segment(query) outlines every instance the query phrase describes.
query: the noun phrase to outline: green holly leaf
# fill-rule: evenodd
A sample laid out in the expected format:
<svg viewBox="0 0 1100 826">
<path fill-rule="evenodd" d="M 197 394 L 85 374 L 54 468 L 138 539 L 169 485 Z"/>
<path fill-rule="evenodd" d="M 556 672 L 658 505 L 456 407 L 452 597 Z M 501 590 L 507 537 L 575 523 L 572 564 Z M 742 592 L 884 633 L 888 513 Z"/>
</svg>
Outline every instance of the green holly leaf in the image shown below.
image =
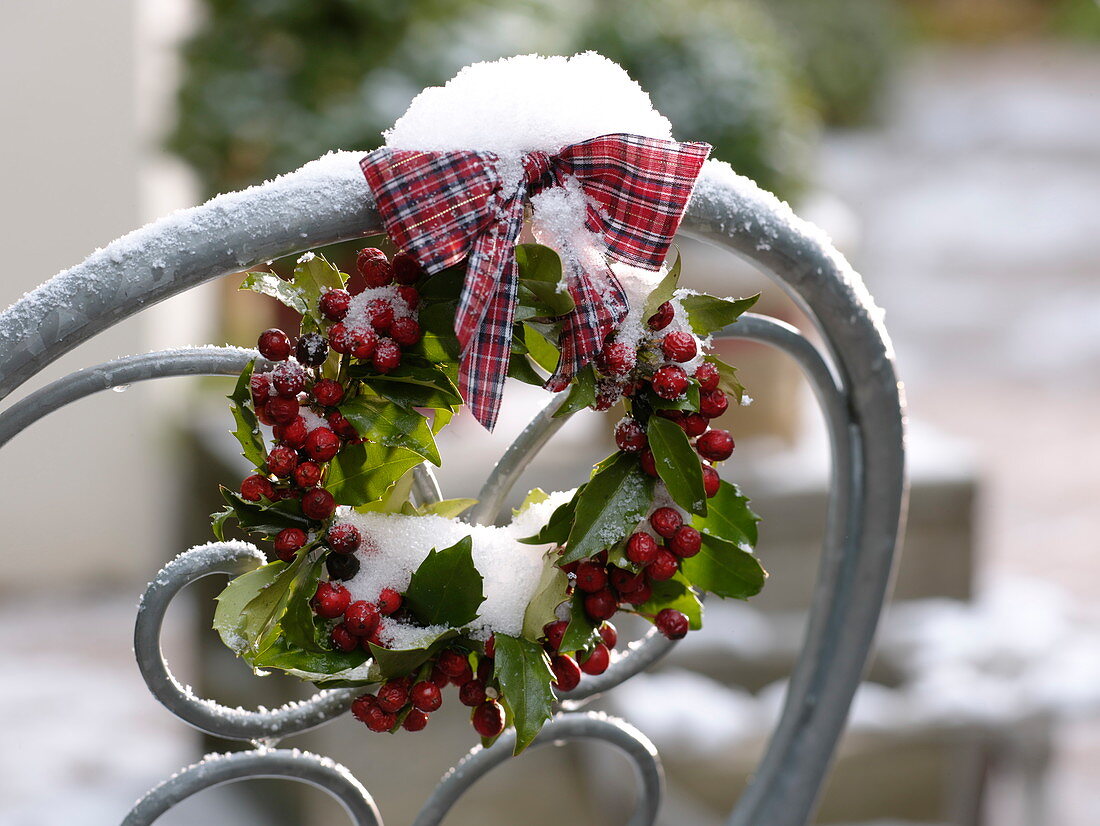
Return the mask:
<svg viewBox="0 0 1100 826">
<path fill-rule="evenodd" d="M 282 279 L 273 272 L 256 271 L 247 273 L 246 277 L 239 287 L 239 291 L 251 291 L 274 298 L 284 305 L 300 315 L 306 315 L 309 308 L 302 288 Z"/>
<path fill-rule="evenodd" d="M 646 299 L 643 310 L 642 319 L 648 319 L 654 315 L 662 304 L 672 299 L 677 288 L 678 280 L 681 270 L 681 258 L 678 248 L 674 248 L 676 257 L 668 272 Z"/>
<path fill-rule="evenodd" d="M 471 498 L 452 498 L 419 506 L 416 510 L 418 515 L 435 515 L 451 519 L 456 518 L 476 504 L 479 500 Z"/>
<path fill-rule="evenodd" d="M 237 428 L 231 432 L 241 446 L 243 456 L 252 463 L 257 470 L 263 469 L 267 456 L 257 418 L 250 405 L 250 389 L 249 384 L 256 360 L 252 360 L 246 366 L 237 381 L 233 393 L 227 397 L 232 403 L 231 409 Z"/>
<path fill-rule="evenodd" d="M 433 637 L 425 640 L 427 644 L 408 649 L 388 649 L 369 643 L 371 655 L 378 668 L 380 676 L 384 679 L 391 679 L 409 674 L 422 665 L 444 647 L 447 642 L 457 636 L 459 632 L 452 628 L 441 632 Z"/>
<path fill-rule="evenodd" d="M 682 560 L 681 570 L 693 586 L 724 598 L 746 599 L 760 592 L 768 575 L 755 556 L 731 542 L 703 532 L 701 550 L 694 556 Z"/>
<path fill-rule="evenodd" d="M 553 249 L 539 244 L 518 244 L 515 248 L 515 255 L 518 266 L 520 286 L 530 292 L 541 306 L 546 308 L 551 316 L 563 316 L 574 310 L 575 302 L 563 282 L 562 264 L 559 256 Z"/>
<path fill-rule="evenodd" d="M 569 622 L 559 648 L 560 652 L 573 652 L 587 650 L 601 640 L 598 630 L 601 623 L 591 619 L 584 607 L 584 593 L 579 591 L 574 594 L 571 604 Z"/>
<path fill-rule="evenodd" d="M 275 503 L 265 502 L 253 502 L 246 500 L 236 492 L 222 486 L 220 493 L 227 506 L 226 510 L 212 515 L 212 524 L 216 536 L 223 540 L 225 522 L 230 518 L 235 518 L 242 530 L 267 536 L 273 536 L 288 527 L 297 527 L 308 531 L 309 521 L 301 512 L 299 503 L 295 500 L 286 500 Z"/>
<path fill-rule="evenodd" d="M 254 655 L 246 656 L 246 660 L 255 668 L 264 670 L 277 669 L 324 687 L 344 687 L 361 686 L 379 682 L 379 677 L 370 667 L 368 654 L 362 651 L 344 652 L 334 651 L 308 651 L 291 645 L 284 636 L 279 636 L 262 651 Z"/>
<path fill-rule="evenodd" d="M 678 610 L 688 617 L 690 630 L 699 630 L 702 626 L 703 605 L 682 572 L 679 572 L 670 580 L 651 582 L 652 594 L 650 600 L 637 608 L 637 612 L 648 619 L 666 608 Z"/>
<path fill-rule="evenodd" d="M 720 298 L 704 294 L 688 293 L 679 294 L 681 305 L 686 313 L 693 332 L 699 336 L 707 336 L 726 327 L 754 305 L 760 297 L 760 293 L 746 298 L 738 299 Z"/>
<path fill-rule="evenodd" d="M 337 503 L 357 507 L 383 498 L 397 480 L 422 461 L 421 455 L 402 447 L 388 447 L 370 442 L 350 444 L 343 448 L 329 464 L 325 486 L 334 497 Z"/>
<path fill-rule="evenodd" d="M 342 288 L 344 283 L 340 271 L 318 253 L 306 253 L 298 261 L 293 272 L 293 285 L 299 293 L 305 305 L 302 322 L 302 334 L 320 331 L 323 321 L 319 308 L 319 302 L 322 295 L 326 290 Z"/>
<path fill-rule="evenodd" d="M 411 503 L 411 492 L 415 479 L 413 470 L 409 470 L 393 483 L 384 495 L 376 501 L 355 507 L 356 512 L 365 513 L 375 512 L 386 513 L 406 513 L 411 510 L 411 515 L 415 515 L 416 512 Z"/>
<path fill-rule="evenodd" d="M 682 507 L 694 513 L 706 515 L 708 506 L 703 483 L 702 468 L 698 455 L 691 445 L 686 434 L 680 426 L 660 416 L 652 416 L 648 421 L 647 436 L 658 473 L 675 502 Z"/>
<path fill-rule="evenodd" d="M 240 619 L 236 631 L 245 642 L 244 652 L 260 652 L 274 642 L 280 632 L 279 623 L 287 609 L 311 571 L 311 565 L 307 562 L 309 554 L 302 551 L 293 561 L 279 570 L 268 585 L 264 587 L 241 608 Z M 301 599 L 309 599 L 304 594 Z"/>
<path fill-rule="evenodd" d="M 697 383 L 693 379 L 689 384 L 683 398 L 675 400 L 664 399 L 653 392 L 651 387 L 647 387 L 644 391 L 643 396 L 645 403 L 654 410 L 667 410 L 698 411 L 700 403 L 700 391 Z"/>
<path fill-rule="evenodd" d="M 522 336 L 524 345 L 527 349 L 527 353 L 534 362 L 548 373 L 553 374 L 557 367 L 560 357 L 560 352 L 554 341 L 541 331 L 538 326 L 526 322 L 522 327 Z"/>
<path fill-rule="evenodd" d="M 546 378 L 538 372 L 525 354 L 513 352 L 510 355 L 507 376 L 532 386 L 541 387 L 545 384 Z"/>
<path fill-rule="evenodd" d="M 426 362 L 422 364 L 403 364 L 386 375 L 374 375 L 369 368 L 358 366 L 351 368 L 350 375 L 355 378 L 366 378 L 369 382 L 370 390 L 389 401 L 404 407 L 435 408 L 451 408 L 462 404 L 463 400 L 455 383 L 441 365 Z"/>
<path fill-rule="evenodd" d="M 359 395 L 341 405 L 338 409 L 356 429 L 361 437 L 385 446 L 407 448 L 438 466 L 442 463 L 428 419 L 418 412 L 386 400 Z"/>
<path fill-rule="evenodd" d="M 737 379 L 737 369 L 729 364 L 714 356 L 707 356 L 704 360 L 711 363 L 717 367 L 719 374 L 719 389 L 735 398 L 738 404 L 743 401 L 745 388 Z"/>
<path fill-rule="evenodd" d="M 549 494 L 540 488 L 536 487 L 528 492 L 525 498 L 518 508 L 512 509 L 513 518 L 518 516 L 534 505 L 547 501 L 549 498 Z"/>
<path fill-rule="evenodd" d="M 454 545 L 442 550 L 432 549 L 413 574 L 405 594 L 405 605 L 413 616 L 424 626 L 443 625 L 453 628 L 460 628 L 476 619 L 478 609 L 485 598 L 483 591 L 483 578 L 474 565 L 472 558 L 472 539 L 467 535 Z"/>
<path fill-rule="evenodd" d="M 619 453 L 610 464 L 595 473 L 582 491 L 578 491 L 575 518 L 566 543 L 567 549 L 561 560 L 562 564 L 586 558 L 613 546 L 627 536 L 646 514 L 652 501 L 653 480 L 642 471 L 638 457 L 633 454 Z"/>
<path fill-rule="evenodd" d="M 723 481 L 716 496 L 710 499 L 708 511 L 705 516 L 696 515 L 692 519 L 692 525 L 702 533 L 717 537 L 749 550 L 755 546 L 758 537 L 757 524 L 761 519 L 749 507 L 749 500 L 741 494 L 736 486 Z"/>
<path fill-rule="evenodd" d="M 596 400 L 596 376 L 590 363 L 583 368 L 577 373 L 572 382 L 565 400 L 561 407 L 554 413 L 554 418 L 565 416 L 579 411 L 593 405 Z"/>
<path fill-rule="evenodd" d="M 515 756 L 520 754 L 534 739 L 546 721 L 551 719 L 554 696 L 551 684 L 554 679 L 549 660 L 541 645 L 533 641 L 499 633 L 495 635 L 496 646 L 494 675 L 501 687 L 502 694 L 501 698 L 516 730 Z"/>
<path fill-rule="evenodd" d="M 306 566 L 307 570 L 301 576 L 297 586 L 297 596 L 289 602 L 280 623 L 282 633 L 288 647 L 314 653 L 325 654 L 333 651 L 325 625 L 319 622 L 310 607 L 308 601 L 316 592 L 318 582 L 324 569 L 324 559 L 319 556 Z"/>
<path fill-rule="evenodd" d="M 523 538 L 517 541 L 526 544 L 564 544 L 568 538 L 574 521 L 578 499 L 585 487 L 583 484 L 577 490 L 572 498 L 555 509 L 547 523 L 539 532 L 532 536 Z"/>
<path fill-rule="evenodd" d="M 249 642 L 241 631 L 242 617 L 245 606 L 272 583 L 279 574 L 286 568 L 287 564 L 281 561 L 275 561 L 252 570 L 233 579 L 215 599 L 217 604 L 215 610 L 212 626 L 227 647 L 239 654 L 247 650 Z"/>
<path fill-rule="evenodd" d="M 541 635 L 543 626 L 556 619 L 556 608 L 568 599 L 568 577 L 556 564 L 556 554 L 550 553 L 544 559 L 544 568 L 538 585 L 525 611 L 521 634 L 525 639 L 536 640 Z"/>
</svg>

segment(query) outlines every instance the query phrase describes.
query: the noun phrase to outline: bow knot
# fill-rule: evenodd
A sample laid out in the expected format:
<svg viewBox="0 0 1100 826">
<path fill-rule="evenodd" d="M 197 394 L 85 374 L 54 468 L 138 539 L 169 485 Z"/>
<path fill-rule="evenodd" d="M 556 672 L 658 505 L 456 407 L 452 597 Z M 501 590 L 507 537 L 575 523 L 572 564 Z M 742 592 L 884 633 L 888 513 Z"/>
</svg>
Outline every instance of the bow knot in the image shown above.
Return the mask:
<svg viewBox="0 0 1100 826">
<path fill-rule="evenodd" d="M 455 333 L 462 349 L 459 373 L 460 391 L 475 417 L 489 430 L 495 425 L 509 362 L 519 276 L 514 249 L 522 228 L 524 200 L 574 177 L 585 199 L 584 226 L 600 244 L 599 263 L 589 256 L 582 262 L 569 242 L 559 238 L 556 245 L 563 262 L 563 278 L 576 306 L 562 321 L 559 365 L 545 386 L 553 391 L 564 389 L 577 371 L 598 355 L 627 312 L 627 298 L 604 257 L 653 270 L 660 269 L 710 146 L 702 143 L 680 143 L 626 134 L 611 134 L 567 146 L 555 155 L 535 150 L 522 156 L 522 180 L 507 185 L 502 180 L 501 159 L 493 153 L 470 151 L 436 152 L 382 148 L 367 154 L 360 163 L 390 239 L 431 274 L 467 259 L 467 271 L 455 318 Z"/>
</svg>

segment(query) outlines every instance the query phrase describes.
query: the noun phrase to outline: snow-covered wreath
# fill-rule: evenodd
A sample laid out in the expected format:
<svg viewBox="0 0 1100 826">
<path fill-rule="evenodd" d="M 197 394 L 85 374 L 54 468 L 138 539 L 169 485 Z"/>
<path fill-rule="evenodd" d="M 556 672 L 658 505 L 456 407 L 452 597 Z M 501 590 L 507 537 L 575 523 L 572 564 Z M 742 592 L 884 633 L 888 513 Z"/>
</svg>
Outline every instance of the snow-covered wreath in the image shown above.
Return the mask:
<svg viewBox="0 0 1100 826">
<path fill-rule="evenodd" d="M 220 540 L 229 521 L 269 542 L 274 561 L 233 580 L 218 598 L 214 625 L 225 643 L 257 670 L 281 670 L 320 686 L 370 686 L 351 710 L 372 731 L 421 730 L 451 683 L 486 743 L 514 724 L 518 754 L 550 716 L 556 692 L 569 692 L 588 674 L 601 674 L 616 655 L 615 613 L 634 612 L 674 640 L 702 625 L 701 592 L 742 599 L 759 592 L 766 575 L 752 553 L 758 520 L 735 485 L 722 480 L 714 465 L 731 457 L 735 440 L 710 423 L 744 395 L 734 369 L 706 351 L 712 334 L 732 323 L 756 301 L 708 296 L 678 287 L 679 258 L 665 259 L 709 146 L 671 141 L 670 126 L 620 67 L 592 53 L 572 58 L 518 58 L 466 68 L 444 87 L 424 90 L 361 165 L 396 255 L 365 247 L 350 278 L 314 252 L 301 256 L 289 281 L 269 272 L 249 273 L 241 287 L 272 296 L 302 316 L 298 334 L 268 329 L 230 397 L 239 443 L 256 470 L 235 489 L 221 488 L 226 507 L 212 519 Z M 626 409 L 614 430 L 618 451 L 594 466 L 586 482 L 572 492 L 531 491 L 506 526 L 474 525 L 462 520 L 473 499 L 417 504 L 412 494 L 417 465 L 442 462 L 435 438 L 463 406 L 492 430 L 507 377 L 566 394 L 556 414 Z M 528 223 L 534 242 L 518 243 Z"/>
</svg>

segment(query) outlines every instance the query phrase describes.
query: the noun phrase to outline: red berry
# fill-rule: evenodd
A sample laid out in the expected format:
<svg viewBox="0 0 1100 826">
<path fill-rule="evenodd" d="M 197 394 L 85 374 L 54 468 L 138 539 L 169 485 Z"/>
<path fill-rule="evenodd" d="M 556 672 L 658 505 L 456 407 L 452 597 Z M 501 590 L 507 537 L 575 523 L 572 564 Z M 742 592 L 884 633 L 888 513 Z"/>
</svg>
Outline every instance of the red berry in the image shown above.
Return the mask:
<svg viewBox="0 0 1100 826">
<path fill-rule="evenodd" d="M 348 334 L 350 354 L 357 359 L 366 360 L 372 356 L 378 341 L 378 337 L 374 330 L 368 327 L 356 327 Z"/>
<path fill-rule="evenodd" d="M 722 415 L 728 409 L 728 399 L 725 393 L 719 389 L 702 393 L 700 399 L 700 413 L 708 419 L 713 419 Z"/>
<path fill-rule="evenodd" d="M 342 554 L 349 554 L 357 550 L 361 542 L 361 534 L 355 526 L 349 523 L 339 523 L 332 526 L 327 533 L 327 541 L 329 546 L 334 552 Z"/>
<path fill-rule="evenodd" d="M 431 674 L 430 680 L 441 689 L 446 687 L 450 681 L 450 676 L 443 672 L 437 665 L 433 667 Z"/>
<path fill-rule="evenodd" d="M 361 248 L 357 254 L 357 269 L 361 264 L 361 262 L 365 263 L 372 259 L 389 260 L 385 252 L 377 248 Z"/>
<path fill-rule="evenodd" d="M 344 387 L 337 381 L 330 379 L 320 379 L 314 385 L 312 389 L 313 396 L 319 404 L 328 407 L 336 406 L 343 400 L 345 393 Z"/>
<path fill-rule="evenodd" d="M 352 330 L 342 323 L 337 323 L 330 328 L 329 333 L 329 340 L 331 348 L 335 351 L 342 354 L 346 354 L 350 352 L 353 344 L 352 339 Z"/>
<path fill-rule="evenodd" d="M 721 484 L 721 480 L 716 470 L 711 466 L 704 464 L 702 469 L 704 486 L 707 498 L 712 498 L 718 493 Z"/>
<path fill-rule="evenodd" d="M 653 561 L 646 569 L 647 578 L 651 581 L 665 581 L 670 579 L 675 575 L 679 568 L 679 563 L 678 558 L 667 549 L 662 547 L 658 549 L 657 553 Z"/>
<path fill-rule="evenodd" d="M 421 338 L 421 330 L 417 321 L 410 317 L 402 317 L 394 320 L 391 329 L 391 337 L 399 344 L 406 347 L 415 345 Z"/>
<path fill-rule="evenodd" d="M 401 353 L 399 345 L 392 339 L 383 337 L 379 339 L 372 357 L 372 365 L 377 372 L 385 374 L 396 368 L 401 363 Z"/>
<path fill-rule="evenodd" d="M 420 301 L 420 294 L 414 287 L 404 285 L 397 288 L 398 295 L 406 304 L 410 311 L 414 311 L 418 308 Z"/>
<path fill-rule="evenodd" d="M 597 381 L 596 394 L 596 402 L 592 405 L 592 409 L 599 411 L 604 411 L 610 409 L 622 396 L 622 389 L 616 382 L 609 380 L 601 379 Z"/>
<path fill-rule="evenodd" d="M 307 434 L 307 427 L 304 419 L 300 415 L 292 421 L 282 427 L 282 433 L 281 440 L 287 445 L 294 448 L 299 448 L 304 445 Z"/>
<path fill-rule="evenodd" d="M 358 438 L 358 432 L 352 424 L 338 411 L 332 411 L 326 418 L 331 430 L 343 439 L 351 439 Z"/>
<path fill-rule="evenodd" d="M 394 318 L 394 312 L 392 303 L 389 299 L 378 298 L 370 301 L 367 306 L 367 313 L 371 326 L 378 332 L 382 334 L 388 334 L 391 328 Z"/>
<path fill-rule="evenodd" d="M 665 328 L 673 320 L 674 314 L 674 309 L 669 301 L 660 305 L 655 314 L 648 319 L 648 324 L 651 329 L 657 331 Z"/>
<path fill-rule="evenodd" d="M 504 730 L 505 716 L 503 709 L 495 700 L 487 700 L 476 708 L 472 716 L 472 725 L 479 735 L 486 738 L 492 738 L 497 736 Z"/>
<path fill-rule="evenodd" d="M 654 393 L 663 399 L 672 400 L 680 398 L 685 392 L 689 384 L 689 380 L 683 369 L 675 365 L 667 365 L 658 369 L 653 376 L 651 382 Z"/>
<path fill-rule="evenodd" d="M 285 446 L 277 446 L 269 452 L 266 465 L 269 472 L 280 478 L 289 477 L 298 464 L 298 454 L 293 448 Z"/>
<path fill-rule="evenodd" d="M 294 558 L 295 553 L 303 547 L 308 540 L 306 533 L 299 528 L 289 527 L 280 531 L 276 536 L 273 543 L 276 554 L 284 561 L 289 562 Z"/>
<path fill-rule="evenodd" d="M 699 384 L 701 391 L 708 392 L 717 389 L 720 379 L 720 372 L 716 365 L 710 362 L 703 362 L 697 368 L 694 375 Z"/>
<path fill-rule="evenodd" d="M 338 584 L 329 582 L 320 582 L 315 593 L 310 602 L 311 607 L 317 615 L 325 619 L 333 619 L 342 615 L 351 603 L 350 592 L 344 587 Z"/>
<path fill-rule="evenodd" d="M 269 374 L 259 373 L 255 373 L 250 379 L 249 383 L 252 400 L 255 407 L 259 407 L 266 403 L 270 396 L 271 384 Z"/>
<path fill-rule="evenodd" d="M 636 350 L 624 342 L 617 342 L 605 347 L 598 359 L 598 365 L 603 373 L 614 377 L 621 378 L 629 374 L 635 367 L 637 359 Z"/>
<path fill-rule="evenodd" d="M 618 594 L 624 595 L 635 591 L 646 583 L 643 573 L 636 574 L 628 570 L 617 568 L 612 568 L 609 578 L 611 585 Z"/>
<path fill-rule="evenodd" d="M 263 476 L 257 475 L 253 475 L 248 477 L 242 481 L 240 489 L 241 497 L 248 501 L 258 501 L 262 498 L 272 499 L 274 495 L 274 488 L 271 482 Z"/>
<path fill-rule="evenodd" d="M 366 712 L 366 724 L 370 730 L 380 733 L 390 731 L 396 724 L 397 719 L 395 713 L 385 711 L 380 705 L 376 704 Z"/>
<path fill-rule="evenodd" d="M 599 628 L 598 631 L 605 645 L 610 649 L 616 646 L 618 639 L 618 635 L 616 627 L 610 621 L 604 621 Z"/>
<path fill-rule="evenodd" d="M 392 264 L 395 278 L 398 284 L 405 285 L 411 285 L 416 283 L 422 275 L 423 271 L 420 266 L 412 255 L 406 252 L 399 252 L 394 256 Z"/>
<path fill-rule="evenodd" d="M 377 695 L 378 705 L 388 712 L 398 712 L 410 698 L 410 689 L 406 680 L 392 680 L 383 684 L 378 690 Z"/>
<path fill-rule="evenodd" d="M 623 601 L 635 606 L 641 605 L 649 601 L 652 596 L 652 589 L 650 583 L 646 582 L 635 590 L 622 595 Z"/>
<path fill-rule="evenodd" d="M 660 507 L 653 512 L 649 518 L 650 523 L 657 534 L 667 539 L 673 536 L 683 523 L 683 519 L 680 513 L 676 510 L 670 507 Z"/>
<path fill-rule="evenodd" d="M 601 674 L 606 670 L 610 663 L 610 653 L 608 647 L 602 643 L 598 643 L 590 652 L 580 658 L 580 668 L 585 674 L 596 675 Z"/>
<path fill-rule="evenodd" d="M 369 710 L 377 706 L 377 698 L 371 694 L 365 694 L 356 698 L 351 705 L 351 711 L 354 717 L 362 722 L 366 723 Z"/>
<path fill-rule="evenodd" d="M 349 632 L 345 624 L 342 623 L 334 627 L 330 635 L 330 639 L 334 647 L 338 650 L 347 653 L 353 651 L 358 647 L 359 643 L 358 639 Z"/>
<path fill-rule="evenodd" d="M 408 711 L 402 725 L 404 729 L 411 732 L 415 732 L 423 730 L 426 726 L 428 722 L 428 715 L 419 709 L 413 708 Z"/>
<path fill-rule="evenodd" d="M 674 362 L 687 362 L 697 355 L 698 349 L 696 341 L 690 333 L 684 332 L 674 332 L 664 335 L 661 346 L 665 358 Z"/>
<path fill-rule="evenodd" d="M 669 548 L 677 557 L 686 558 L 694 556 L 699 552 L 701 545 L 701 536 L 698 530 L 692 527 L 684 525 L 679 528 L 667 544 Z"/>
<path fill-rule="evenodd" d="M 565 620 L 558 620 L 544 625 L 543 632 L 549 645 L 555 651 L 559 650 L 562 641 L 569 623 Z"/>
<path fill-rule="evenodd" d="M 606 587 L 608 579 L 607 574 L 603 566 L 597 563 L 586 561 L 579 565 L 576 572 L 576 587 L 580 590 L 587 593 L 594 593 Z"/>
<path fill-rule="evenodd" d="M 615 440 L 619 449 L 625 452 L 637 453 L 647 448 L 648 442 L 644 428 L 635 419 L 624 419 L 615 426 Z"/>
<path fill-rule="evenodd" d="M 588 595 L 584 598 L 584 605 L 586 612 L 593 620 L 605 620 L 611 618 L 616 612 L 618 608 L 618 602 L 614 594 L 608 588 Z"/>
<path fill-rule="evenodd" d="M 471 707 L 475 707 L 481 704 L 486 698 L 485 685 L 481 680 L 475 678 L 464 683 L 459 690 L 459 701 L 464 705 Z"/>
<path fill-rule="evenodd" d="M 312 487 L 318 483 L 320 479 L 321 471 L 320 467 L 313 462 L 308 461 L 299 463 L 293 473 L 295 484 L 303 488 L 307 488 Z"/>
<path fill-rule="evenodd" d="M 289 398 L 295 397 L 305 388 L 307 376 L 301 365 L 295 362 L 287 361 L 277 366 L 271 374 L 272 383 L 277 393 L 281 396 Z"/>
<path fill-rule="evenodd" d="M 256 407 L 255 412 L 260 423 L 269 426 L 273 426 L 276 424 L 267 411 L 266 403 Z"/>
<path fill-rule="evenodd" d="M 329 290 L 322 295 L 319 302 L 319 308 L 322 314 L 331 321 L 339 322 L 347 315 L 350 303 L 351 295 L 345 290 L 336 288 Z"/>
<path fill-rule="evenodd" d="M 475 673 L 477 679 L 487 684 L 492 678 L 494 673 L 494 661 L 488 657 L 484 657 L 479 659 L 478 665 Z"/>
<path fill-rule="evenodd" d="M 393 614 L 399 610 L 402 604 L 403 600 L 400 594 L 392 588 L 383 588 L 380 593 L 378 600 L 379 609 L 382 614 L 388 616 Z"/>
<path fill-rule="evenodd" d="M 708 426 L 707 419 L 699 413 L 695 412 L 690 412 L 683 416 L 679 423 L 689 438 L 693 438 L 697 437 L 705 432 Z"/>
<path fill-rule="evenodd" d="M 289 336 L 281 330 L 276 328 L 270 328 L 259 335 L 257 348 L 262 356 L 271 361 L 285 361 L 291 353 L 291 342 Z"/>
<path fill-rule="evenodd" d="M 379 615 L 375 606 L 364 600 L 359 600 L 351 603 L 344 612 L 345 620 L 349 633 L 357 637 L 367 637 L 375 631 L 379 623 Z"/>
<path fill-rule="evenodd" d="M 299 416 L 300 405 L 296 399 L 277 396 L 269 399 L 264 408 L 267 414 L 273 422 L 284 425 L 290 423 Z"/>
<path fill-rule="evenodd" d="M 655 618 L 655 623 L 658 629 L 663 635 L 672 640 L 677 640 L 683 638 L 689 630 L 689 621 L 687 616 L 678 610 L 667 608 L 660 611 Z"/>
<path fill-rule="evenodd" d="M 644 532 L 636 532 L 630 536 L 627 542 L 625 554 L 628 560 L 638 565 L 646 565 L 653 561 L 658 548 L 656 541 L 653 537 Z"/>
<path fill-rule="evenodd" d="M 461 675 L 469 665 L 466 655 L 453 649 L 448 649 L 441 653 L 437 662 L 439 669 L 450 678 Z"/>
<path fill-rule="evenodd" d="M 335 510 L 336 505 L 333 495 L 324 488 L 311 488 L 302 496 L 301 507 L 304 514 L 311 519 L 322 521 L 331 517 Z"/>
<path fill-rule="evenodd" d="M 641 467 L 646 474 L 655 478 L 659 476 L 656 466 L 654 456 L 651 450 L 647 449 L 641 453 L 640 460 Z"/>
<path fill-rule="evenodd" d="M 339 451 L 341 445 L 340 438 L 330 428 L 315 428 L 307 437 L 303 448 L 312 461 L 321 462 L 326 462 L 332 459 Z"/>
<path fill-rule="evenodd" d="M 581 679 L 581 669 L 573 658 L 563 653 L 552 657 L 551 665 L 555 678 L 552 684 L 554 688 L 560 692 L 567 692 L 576 688 Z"/>
<path fill-rule="evenodd" d="M 357 260 L 357 268 L 367 287 L 372 288 L 380 288 L 393 282 L 393 270 L 391 264 L 384 256 L 364 256 L 365 249 L 360 254 Z"/>
<path fill-rule="evenodd" d="M 474 678 L 474 672 L 468 662 L 467 662 L 462 672 L 458 675 L 451 678 L 450 682 L 456 686 L 460 686 L 464 684 L 468 681 Z"/>
<path fill-rule="evenodd" d="M 310 333 L 299 338 L 296 348 L 296 357 L 300 363 L 315 367 L 324 363 L 329 353 L 329 346 L 327 340 L 318 333 Z"/>
<path fill-rule="evenodd" d="M 730 458 L 735 446 L 734 441 L 728 430 L 710 430 L 698 438 L 696 448 L 701 456 L 711 461 L 720 461 Z"/>
<path fill-rule="evenodd" d="M 495 657 L 495 635 L 491 635 L 489 639 L 485 643 L 485 657 L 492 659 Z"/>
</svg>

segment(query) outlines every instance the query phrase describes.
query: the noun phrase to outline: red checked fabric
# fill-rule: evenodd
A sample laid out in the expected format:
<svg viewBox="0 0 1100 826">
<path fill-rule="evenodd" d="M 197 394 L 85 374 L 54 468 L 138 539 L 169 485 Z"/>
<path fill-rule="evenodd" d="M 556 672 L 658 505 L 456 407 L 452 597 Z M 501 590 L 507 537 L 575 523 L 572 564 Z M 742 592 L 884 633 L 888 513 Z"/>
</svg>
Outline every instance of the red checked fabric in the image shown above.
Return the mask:
<svg viewBox="0 0 1100 826">
<path fill-rule="evenodd" d="M 568 146 L 555 156 L 535 151 L 524 158 L 524 178 L 507 192 L 501 185 L 498 156 L 483 151 L 427 152 L 381 148 L 362 158 L 361 166 L 387 231 L 396 246 L 413 256 L 428 273 L 434 273 L 468 258 L 467 273 L 454 326 L 462 351 L 459 386 L 472 413 L 490 431 L 495 424 L 508 367 L 518 282 L 514 248 L 522 227 L 524 199 L 550 186 L 561 185 L 568 175 L 576 178 L 589 199 L 587 227 L 605 240 L 607 257 L 655 271 L 662 265 L 710 146 L 703 143 L 682 143 L 615 133 Z M 626 298 L 609 267 L 586 269 L 565 249 L 562 253 L 566 284 L 577 306 L 563 321 L 560 368 L 546 385 L 553 390 L 564 389 L 575 373 L 601 351 L 605 340 L 626 314 Z"/>
</svg>

